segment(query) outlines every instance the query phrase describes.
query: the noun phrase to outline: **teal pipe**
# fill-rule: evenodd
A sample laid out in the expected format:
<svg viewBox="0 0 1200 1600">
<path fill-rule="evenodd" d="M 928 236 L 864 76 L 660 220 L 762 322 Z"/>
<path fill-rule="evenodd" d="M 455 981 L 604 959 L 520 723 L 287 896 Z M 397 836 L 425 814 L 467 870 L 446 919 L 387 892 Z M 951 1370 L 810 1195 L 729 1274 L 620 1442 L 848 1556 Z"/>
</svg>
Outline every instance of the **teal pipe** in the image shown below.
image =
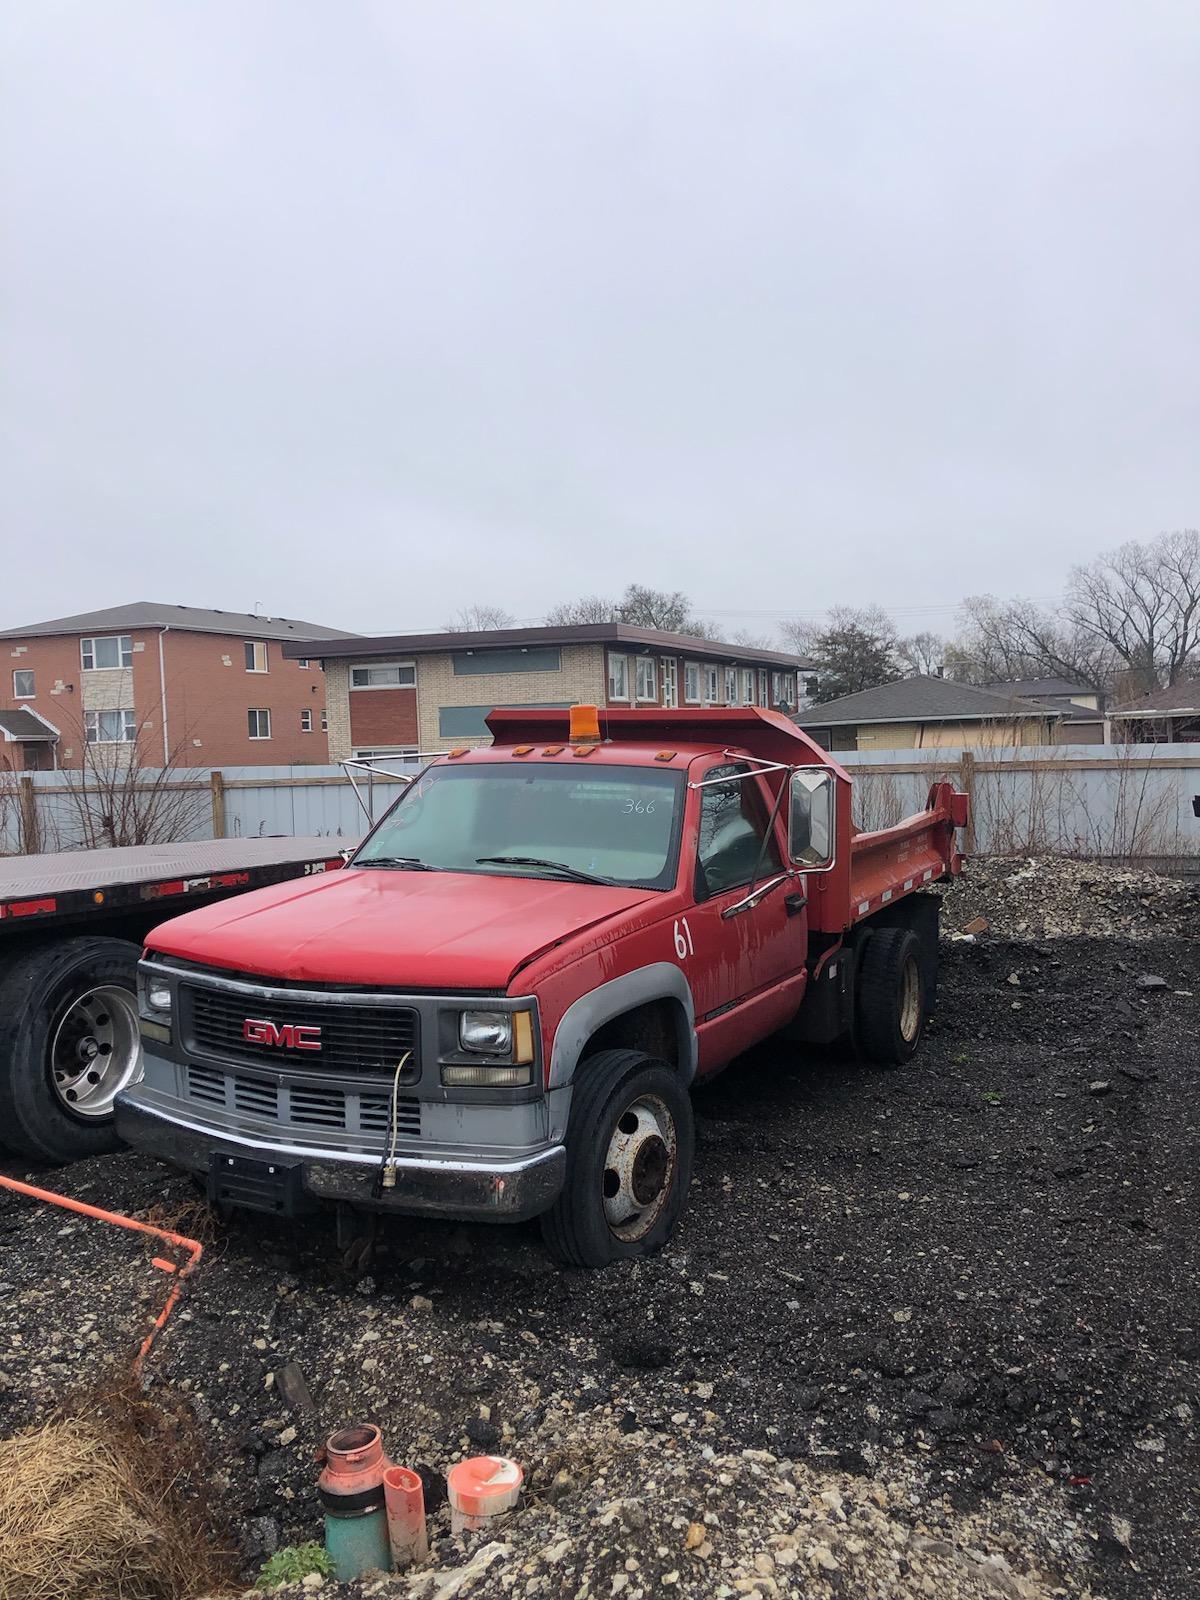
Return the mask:
<svg viewBox="0 0 1200 1600">
<path fill-rule="evenodd" d="M 378 1507 L 341 1515 L 327 1508 L 325 1514 L 325 1547 L 333 1563 L 335 1576 L 344 1583 L 371 1571 L 392 1572 L 392 1564 L 386 1510 L 382 1498 Z"/>
</svg>

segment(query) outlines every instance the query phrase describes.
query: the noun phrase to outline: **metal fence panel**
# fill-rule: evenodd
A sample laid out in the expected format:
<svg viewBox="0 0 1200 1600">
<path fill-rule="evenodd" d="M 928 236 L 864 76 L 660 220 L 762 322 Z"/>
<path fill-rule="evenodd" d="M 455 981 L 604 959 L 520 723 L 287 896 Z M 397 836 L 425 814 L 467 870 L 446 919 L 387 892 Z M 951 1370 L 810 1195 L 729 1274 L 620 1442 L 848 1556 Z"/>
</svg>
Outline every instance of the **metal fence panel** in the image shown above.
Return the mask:
<svg viewBox="0 0 1200 1600">
<path fill-rule="evenodd" d="M 922 808 L 931 782 L 943 777 L 972 790 L 977 853 L 1050 853 L 1149 858 L 1200 856 L 1200 743 L 1123 746 L 1079 746 L 835 752 L 854 779 L 854 819 L 861 828 L 882 828 Z M 190 769 L 168 775 L 186 797 L 179 805 L 174 838 L 212 838 L 214 813 L 223 810 L 225 836 L 325 836 L 355 840 L 368 825 L 344 770 L 339 765 L 222 768 L 215 782 L 221 799 L 214 803 L 214 781 L 209 769 Z M 23 848 L 21 789 L 27 779 L 34 798 L 42 850 L 81 849 L 89 842 L 81 818 L 77 776 L 56 772 L 21 774 L 0 772 L 0 852 L 15 853 Z M 361 778 L 359 786 L 377 820 L 403 789 L 399 781 Z M 149 785 L 159 774 L 147 771 L 139 776 Z M 396 764 L 416 772 L 421 762 Z"/>
</svg>

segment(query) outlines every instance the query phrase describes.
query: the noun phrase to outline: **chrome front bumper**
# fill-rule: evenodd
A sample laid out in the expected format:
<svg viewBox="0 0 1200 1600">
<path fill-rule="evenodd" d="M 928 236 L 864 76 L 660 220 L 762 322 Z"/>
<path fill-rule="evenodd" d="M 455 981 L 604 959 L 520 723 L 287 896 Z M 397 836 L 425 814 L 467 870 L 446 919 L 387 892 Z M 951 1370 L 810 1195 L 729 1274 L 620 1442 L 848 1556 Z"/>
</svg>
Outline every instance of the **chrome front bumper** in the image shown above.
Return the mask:
<svg viewBox="0 0 1200 1600">
<path fill-rule="evenodd" d="M 265 1181 L 278 1179 L 279 1189 L 313 1202 L 338 1201 L 385 1213 L 428 1215 L 465 1220 L 518 1221 L 541 1214 L 555 1202 L 565 1179 L 566 1154 L 562 1144 L 551 1144 L 513 1158 L 474 1160 L 432 1153 L 397 1157 L 395 1188 L 380 1188 L 382 1156 L 347 1150 L 329 1150 L 246 1136 L 158 1109 L 145 1089 L 133 1088 L 117 1096 L 116 1132 L 128 1145 L 219 1182 L 221 1162 L 261 1170 Z M 285 1212 L 296 1208 L 264 1203 L 259 1209 Z"/>
</svg>

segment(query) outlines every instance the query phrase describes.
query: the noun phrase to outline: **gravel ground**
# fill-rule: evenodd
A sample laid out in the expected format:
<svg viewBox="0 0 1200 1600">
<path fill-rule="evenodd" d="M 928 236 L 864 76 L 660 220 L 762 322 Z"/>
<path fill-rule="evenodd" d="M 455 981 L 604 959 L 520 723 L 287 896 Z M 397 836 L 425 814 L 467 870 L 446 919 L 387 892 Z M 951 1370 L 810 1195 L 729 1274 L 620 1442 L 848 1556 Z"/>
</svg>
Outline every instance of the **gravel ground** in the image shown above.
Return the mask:
<svg viewBox="0 0 1200 1600">
<path fill-rule="evenodd" d="M 1200 1570 L 1198 1217 L 1200 957 L 1192 892 L 1144 882 L 1131 893 L 1164 934 L 1131 940 L 1126 892 L 1092 891 L 1040 862 L 1032 872 L 1043 920 L 1029 938 L 946 939 L 939 1014 L 915 1063 L 893 1074 L 769 1045 L 697 1094 L 699 1143 L 691 1205 L 668 1254 L 598 1274 L 558 1272 L 541 1253 L 535 1230 L 391 1224 L 366 1274 L 347 1271 L 324 1220 L 298 1230 L 248 1218 L 217 1229 L 190 1299 L 150 1360 L 150 1384 L 186 1393 L 212 1444 L 206 1477 L 240 1544 L 247 1579 L 275 1546 L 321 1536 L 312 1450 L 334 1426 L 375 1419 L 396 1459 L 427 1469 L 434 1549 L 430 1566 L 379 1591 L 396 1595 L 779 1595 L 891 1597 L 1192 1596 Z M 66 1391 L 120 1366 L 164 1283 L 128 1235 L 0 1195 L 0 1432 L 44 1418 Z M 525 1506 L 490 1538 L 451 1539 L 438 1485 L 452 1460 L 484 1449 L 513 1454 L 528 1472 Z M 90 1202 L 196 1222 L 188 1181 L 131 1155 L 112 1156 L 41 1178 Z M 950 896 L 948 932 L 979 912 L 1006 934 L 1022 882 L 1011 862 L 989 890 L 982 874 Z M 274 1375 L 291 1361 L 305 1374 L 314 1409 L 286 1404 Z M 1071 913 L 1104 937 L 1049 938 L 1044 922 Z"/>
</svg>

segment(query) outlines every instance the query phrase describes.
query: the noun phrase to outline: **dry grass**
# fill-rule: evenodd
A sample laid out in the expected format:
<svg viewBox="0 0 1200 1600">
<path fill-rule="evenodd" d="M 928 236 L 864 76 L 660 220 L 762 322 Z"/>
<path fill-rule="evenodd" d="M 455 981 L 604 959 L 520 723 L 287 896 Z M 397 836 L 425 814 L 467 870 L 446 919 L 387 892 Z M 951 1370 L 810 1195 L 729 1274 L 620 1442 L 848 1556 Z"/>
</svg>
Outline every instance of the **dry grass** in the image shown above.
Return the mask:
<svg viewBox="0 0 1200 1600">
<path fill-rule="evenodd" d="M 0 1600 L 189 1600 L 231 1592 L 233 1569 L 230 1549 L 218 1535 L 202 1492 L 205 1464 L 189 1412 L 165 1410 L 142 1397 L 131 1381 L 125 1388 L 84 1395 L 48 1423 L 0 1442 Z"/>
</svg>

